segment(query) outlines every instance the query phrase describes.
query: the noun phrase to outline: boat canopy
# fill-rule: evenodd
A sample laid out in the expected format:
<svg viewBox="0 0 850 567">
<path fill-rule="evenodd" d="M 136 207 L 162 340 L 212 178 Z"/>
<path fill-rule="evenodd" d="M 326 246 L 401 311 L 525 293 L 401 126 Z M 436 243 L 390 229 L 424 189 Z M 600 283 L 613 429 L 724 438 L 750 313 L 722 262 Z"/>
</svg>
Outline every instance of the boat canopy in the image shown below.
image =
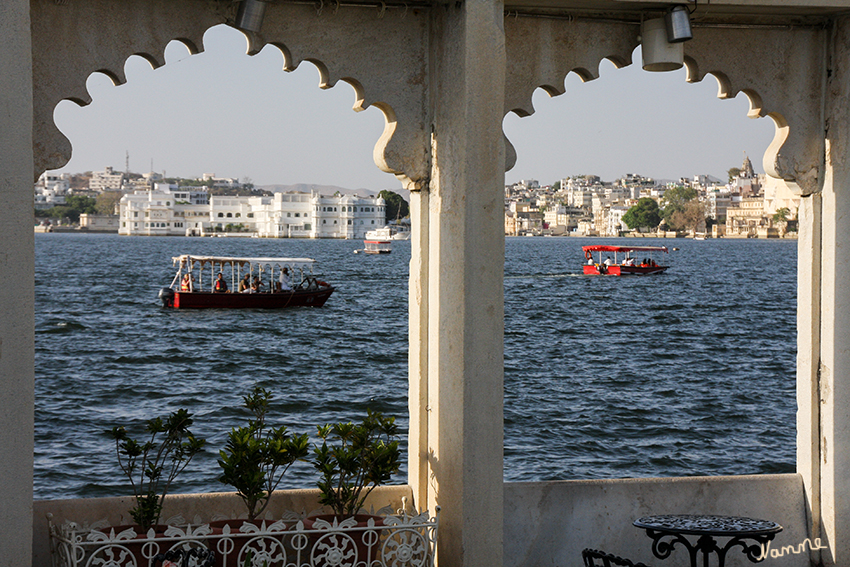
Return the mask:
<svg viewBox="0 0 850 567">
<path fill-rule="evenodd" d="M 600 245 L 592 245 L 590 246 L 583 246 L 582 250 L 586 252 L 622 252 L 637 251 L 660 252 L 668 253 L 668 247 L 644 246 L 622 246 Z"/>
<path fill-rule="evenodd" d="M 247 265 L 263 266 L 268 265 L 273 265 L 288 266 L 299 269 L 312 268 L 315 260 L 307 258 L 273 258 L 251 257 L 230 257 L 208 256 L 182 255 L 177 257 L 173 257 L 173 264 L 176 265 L 191 267 L 196 263 L 200 263 L 202 270 L 206 264 L 219 265 L 238 265 L 241 267 Z"/>
</svg>

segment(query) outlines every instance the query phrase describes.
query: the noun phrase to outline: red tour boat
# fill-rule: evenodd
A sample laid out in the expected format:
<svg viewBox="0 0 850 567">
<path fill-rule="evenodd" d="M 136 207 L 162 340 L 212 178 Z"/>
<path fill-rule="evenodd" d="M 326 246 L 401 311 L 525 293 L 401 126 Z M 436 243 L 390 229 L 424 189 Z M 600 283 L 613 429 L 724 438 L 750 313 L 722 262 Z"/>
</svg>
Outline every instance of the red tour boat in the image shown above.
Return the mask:
<svg viewBox="0 0 850 567">
<path fill-rule="evenodd" d="M 667 247 L 643 246 L 622 246 L 594 245 L 582 247 L 587 262 L 584 268 L 584 275 L 614 275 L 619 276 L 660 274 L 667 270 L 669 266 L 658 265 L 652 255 L 657 252 L 669 253 Z M 641 252 L 649 252 L 648 257 L 639 257 Z M 599 253 L 595 261 L 594 252 Z M 607 253 L 604 258 L 603 253 Z"/>
<path fill-rule="evenodd" d="M 276 309 L 301 306 L 321 307 L 335 290 L 333 286 L 313 276 L 312 268 L 315 261 L 307 258 L 242 258 L 182 255 L 172 259 L 178 270 L 170 286 L 160 289 L 159 297 L 164 307 L 197 309 L 206 308 L 255 308 Z"/>
</svg>

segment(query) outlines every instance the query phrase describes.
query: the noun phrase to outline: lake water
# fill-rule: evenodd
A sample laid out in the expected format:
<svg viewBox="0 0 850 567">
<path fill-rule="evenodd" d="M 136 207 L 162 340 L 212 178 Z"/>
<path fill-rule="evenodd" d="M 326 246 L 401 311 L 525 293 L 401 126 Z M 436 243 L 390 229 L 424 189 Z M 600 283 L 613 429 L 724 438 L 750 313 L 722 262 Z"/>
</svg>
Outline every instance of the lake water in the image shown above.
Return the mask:
<svg viewBox="0 0 850 567">
<path fill-rule="evenodd" d="M 352 254 L 361 241 L 233 239 L 133 238 L 110 235 L 36 234 L 36 370 L 35 493 L 38 499 L 122 495 L 131 492 L 115 461 L 114 445 L 104 431 L 116 425 L 139 427 L 145 420 L 185 406 L 195 415 L 195 433 L 208 439 L 208 450 L 177 479 L 175 492 L 230 491 L 218 481 L 217 453 L 229 428 L 244 422 L 241 397 L 258 383 L 275 394 L 271 421 L 297 432 L 314 433 L 316 424 L 361 418 L 369 407 L 395 416 L 407 428 L 407 288 L 410 242 L 395 242 L 392 255 Z M 643 278 L 583 277 L 581 245 L 624 242 L 573 238 L 507 238 L 505 272 L 505 481 L 794 472 L 795 466 L 796 242 L 648 240 L 639 243 L 681 248 L 668 256 L 672 268 L 665 275 Z M 183 253 L 215 255 L 309 257 L 318 260 L 317 273 L 339 288 L 324 307 L 269 311 L 239 310 L 179 311 L 162 309 L 156 295 L 174 276 L 170 258 Z M 283 488 L 314 487 L 316 475 L 307 463 L 296 463 L 287 475 Z"/>
</svg>

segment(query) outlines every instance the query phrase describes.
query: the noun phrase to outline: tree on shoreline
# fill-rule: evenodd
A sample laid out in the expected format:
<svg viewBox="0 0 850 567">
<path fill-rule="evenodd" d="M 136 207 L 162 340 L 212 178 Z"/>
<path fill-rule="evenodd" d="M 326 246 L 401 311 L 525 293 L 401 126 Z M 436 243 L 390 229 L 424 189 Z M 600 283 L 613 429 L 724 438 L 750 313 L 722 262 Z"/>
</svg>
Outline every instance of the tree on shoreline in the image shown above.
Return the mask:
<svg viewBox="0 0 850 567">
<path fill-rule="evenodd" d="M 621 220 L 631 229 L 646 228 L 653 229 L 657 227 L 661 220 L 661 216 L 658 204 L 655 200 L 649 197 L 644 197 L 639 199 L 637 204 L 629 209 Z"/>
<path fill-rule="evenodd" d="M 35 210 L 35 217 L 46 217 L 54 219 L 61 219 L 66 218 L 73 223 L 78 223 L 80 215 L 84 213 L 89 214 L 97 214 L 96 199 L 86 196 L 70 195 L 65 198 L 65 205 L 55 206 L 49 209 L 43 210 Z"/>
<path fill-rule="evenodd" d="M 698 200 L 698 194 L 695 188 L 680 186 L 676 186 L 666 191 L 663 198 L 665 205 L 662 212 L 662 216 L 667 225 L 673 230 L 695 230 L 705 223 L 705 208 L 703 203 Z"/>
<path fill-rule="evenodd" d="M 378 196 L 384 199 L 386 206 L 386 221 L 409 217 L 409 206 L 406 200 L 400 195 L 392 191 L 386 190 L 382 190 Z"/>
</svg>

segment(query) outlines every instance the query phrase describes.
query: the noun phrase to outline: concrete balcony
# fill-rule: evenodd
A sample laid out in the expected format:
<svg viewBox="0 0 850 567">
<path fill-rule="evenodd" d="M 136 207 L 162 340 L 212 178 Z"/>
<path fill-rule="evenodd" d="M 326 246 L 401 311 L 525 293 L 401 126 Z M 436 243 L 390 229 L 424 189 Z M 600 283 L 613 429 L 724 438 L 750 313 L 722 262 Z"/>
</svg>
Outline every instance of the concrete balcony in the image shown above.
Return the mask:
<svg viewBox="0 0 850 567">
<path fill-rule="evenodd" d="M 753 517 L 775 521 L 784 527 L 771 546 L 776 551 L 788 546 L 798 548 L 808 536 L 802 477 L 796 474 L 768 475 L 505 483 L 504 534 L 504 565 L 508 567 L 581 565 L 581 550 L 590 547 L 653 565 L 665 564 L 652 556 L 650 539 L 631 523 L 639 517 L 654 514 L 710 514 Z M 51 512 L 54 525 L 69 520 L 82 524 L 106 519 L 115 525 L 132 523 L 126 513 L 132 503 L 132 498 L 104 498 L 34 502 L 33 566 L 39 567 L 51 566 L 47 517 Z M 191 522 L 193 518 L 208 521 L 217 514 L 235 518 L 245 514 L 243 504 L 234 493 L 174 495 L 167 497 L 163 517 L 179 514 Z M 276 492 L 267 517 L 277 518 L 286 510 L 308 513 L 319 508 L 316 489 Z M 370 497 L 366 507 L 401 509 L 403 498 L 412 503 L 414 494 L 409 486 L 388 486 L 377 489 Z M 782 557 L 770 557 L 770 567 L 802 567 L 810 565 L 809 553 L 796 554 L 786 550 Z M 727 558 L 729 567 L 750 565 L 743 554 L 733 549 Z M 666 563 L 670 565 L 686 565 L 687 553 L 677 549 Z"/>
</svg>

